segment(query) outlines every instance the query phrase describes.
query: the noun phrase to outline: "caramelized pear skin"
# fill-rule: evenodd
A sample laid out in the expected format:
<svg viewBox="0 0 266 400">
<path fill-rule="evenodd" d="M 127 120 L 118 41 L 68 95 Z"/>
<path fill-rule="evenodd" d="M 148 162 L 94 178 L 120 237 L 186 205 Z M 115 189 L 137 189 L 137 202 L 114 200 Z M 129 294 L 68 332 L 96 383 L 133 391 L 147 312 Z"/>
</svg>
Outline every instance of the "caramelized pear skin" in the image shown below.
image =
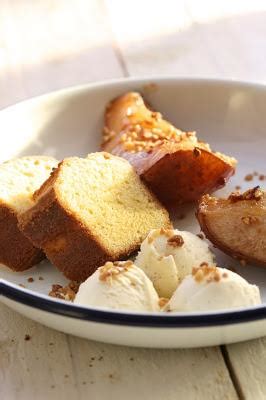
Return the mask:
<svg viewBox="0 0 266 400">
<path fill-rule="evenodd" d="M 213 152 L 208 144 L 198 140 L 195 132 L 184 132 L 176 128 L 167 121 L 163 119 L 161 114 L 153 111 L 147 107 L 143 99 L 139 93 L 130 92 L 115 99 L 106 107 L 104 134 L 102 146 L 103 150 L 125 158 L 132 164 L 137 172 L 159 199 L 163 203 L 171 209 L 179 204 L 198 200 L 203 194 L 212 192 L 224 186 L 230 177 L 235 172 L 236 160 L 220 153 Z"/>
<path fill-rule="evenodd" d="M 203 196 L 200 201 L 196 215 L 202 230 L 208 239 L 218 248 L 229 255 L 235 258 L 266 267 L 266 192 L 256 187 L 243 193 L 233 193 L 226 199 L 218 198 L 207 195 Z"/>
</svg>

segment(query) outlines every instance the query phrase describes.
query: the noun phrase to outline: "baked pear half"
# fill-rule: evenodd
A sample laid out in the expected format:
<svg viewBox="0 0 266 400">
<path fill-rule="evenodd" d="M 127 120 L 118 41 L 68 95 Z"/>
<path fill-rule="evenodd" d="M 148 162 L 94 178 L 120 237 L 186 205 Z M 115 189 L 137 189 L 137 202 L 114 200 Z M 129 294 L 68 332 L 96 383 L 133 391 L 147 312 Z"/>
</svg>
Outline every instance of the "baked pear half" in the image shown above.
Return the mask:
<svg viewBox="0 0 266 400">
<path fill-rule="evenodd" d="M 243 193 L 233 193 L 226 199 L 218 198 L 207 195 L 203 196 L 201 200 L 196 214 L 202 230 L 210 241 L 218 248 L 232 257 L 249 262 L 264 266 L 266 267 L 266 193 L 258 186 Z"/>
<path fill-rule="evenodd" d="M 183 203 L 198 200 L 203 194 L 212 192 L 224 186 L 231 175 L 235 173 L 236 160 L 220 153 L 213 152 L 208 144 L 198 140 L 195 132 L 184 132 L 178 129 L 164 119 L 161 114 L 148 108 L 140 94 L 131 91 L 113 100 L 107 107 L 105 115 L 105 123 L 102 149 L 115 155 L 123 157 L 131 163 L 137 172 L 162 203 L 170 207 Z"/>
</svg>

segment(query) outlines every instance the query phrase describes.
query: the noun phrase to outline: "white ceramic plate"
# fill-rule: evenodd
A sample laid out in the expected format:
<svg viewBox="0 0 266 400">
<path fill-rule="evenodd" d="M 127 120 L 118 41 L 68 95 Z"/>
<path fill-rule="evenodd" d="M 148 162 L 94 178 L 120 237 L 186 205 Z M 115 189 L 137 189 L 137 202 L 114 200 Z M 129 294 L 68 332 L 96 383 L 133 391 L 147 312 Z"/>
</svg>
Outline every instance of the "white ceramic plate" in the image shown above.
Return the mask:
<svg viewBox="0 0 266 400">
<path fill-rule="evenodd" d="M 210 143 L 213 148 L 235 156 L 239 161 L 237 174 L 220 193 L 225 195 L 233 190 L 237 184 L 246 189 L 248 183 L 244 181 L 245 174 L 255 171 L 266 174 L 266 131 L 266 87 L 238 82 L 210 80 L 165 78 L 161 79 L 126 79 L 72 88 L 43 96 L 14 106 L 0 112 L 0 128 L 1 136 L 0 157 L 1 161 L 17 156 L 40 154 L 53 155 L 60 159 L 66 156 L 77 155 L 83 156 L 99 149 L 105 104 L 113 98 L 129 90 L 140 90 L 152 105 L 177 126 L 185 130 L 196 130 L 201 139 Z M 60 273 L 46 261 L 24 273 L 13 273 L 4 267 L 0 267 L 0 299 L 7 305 L 30 318 L 61 331 L 96 340 L 119 344 L 153 347 L 190 347 L 214 345 L 239 341 L 266 335 L 266 270 L 252 266 L 241 267 L 232 259 L 215 250 L 220 266 L 234 266 L 240 274 L 260 287 L 264 304 L 253 308 L 212 313 L 174 314 L 149 314 L 114 312 L 81 307 L 65 302 L 49 298 L 47 294 L 54 283 L 64 284 L 66 281 Z M 190 206 L 185 209 L 186 219 L 176 221 L 177 228 L 199 232 L 199 227 L 194 216 L 194 211 Z M 34 283 L 27 282 L 28 277 L 33 277 Z M 258 184 L 259 180 L 254 180 L 249 186 Z M 24 284 L 26 288 L 22 288 L 17 284 Z"/>
</svg>

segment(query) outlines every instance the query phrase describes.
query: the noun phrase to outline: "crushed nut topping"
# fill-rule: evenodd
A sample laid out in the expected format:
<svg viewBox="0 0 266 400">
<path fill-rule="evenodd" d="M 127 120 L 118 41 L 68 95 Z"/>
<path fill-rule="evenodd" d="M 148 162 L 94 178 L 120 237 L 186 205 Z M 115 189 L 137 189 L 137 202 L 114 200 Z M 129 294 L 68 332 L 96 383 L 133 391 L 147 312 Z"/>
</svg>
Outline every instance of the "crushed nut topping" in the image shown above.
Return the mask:
<svg viewBox="0 0 266 400">
<path fill-rule="evenodd" d="M 111 279 L 123 272 L 128 271 L 130 267 L 134 266 L 133 265 L 133 261 L 129 260 L 124 262 L 125 261 L 106 262 L 105 265 L 99 268 L 99 280 L 102 281 L 107 281 L 107 279 L 111 278 Z"/>
<path fill-rule="evenodd" d="M 255 216 L 244 216 L 246 217 L 242 217 L 241 220 L 244 224 L 249 225 L 250 225 L 259 221 L 259 219 Z"/>
<path fill-rule="evenodd" d="M 260 188 L 260 186 L 257 186 L 253 188 L 248 190 L 242 194 L 238 192 L 232 192 L 228 198 L 231 202 L 235 202 L 243 200 L 254 200 L 259 201 L 263 196 L 263 192 Z"/>
<path fill-rule="evenodd" d="M 174 234 L 174 230 L 172 229 L 160 228 L 162 229 L 158 229 L 154 232 L 148 236 L 148 242 L 149 244 L 153 243 L 154 240 L 160 236 L 163 235 L 169 238 L 171 238 Z"/>
<path fill-rule="evenodd" d="M 126 151 L 134 153 L 143 151 L 148 152 L 152 151 L 155 148 L 160 146 L 166 142 L 179 143 L 185 140 L 191 140 L 195 139 L 195 132 L 183 132 L 175 128 L 171 125 L 167 126 L 167 130 L 165 127 L 156 126 L 156 122 L 161 120 L 162 117 L 160 113 L 152 112 L 151 115 L 151 120 L 145 120 L 141 122 L 141 126 L 139 123 L 132 123 L 126 124 L 124 128 L 123 133 L 120 138 L 120 143 Z M 107 139 L 109 140 L 112 135 L 108 131 Z"/>
<path fill-rule="evenodd" d="M 111 130 L 107 127 L 105 126 L 103 129 L 103 135 L 102 144 L 104 144 L 110 141 L 115 136 L 115 132 Z"/>
<path fill-rule="evenodd" d="M 182 236 L 180 235 L 176 234 L 174 235 L 167 240 L 167 242 L 170 246 L 177 247 L 182 247 L 184 243 L 184 240 Z"/>
<path fill-rule="evenodd" d="M 227 278 L 229 274 L 225 273 L 221 274 L 217 267 L 212 265 L 213 266 L 207 265 L 209 264 L 205 262 L 203 263 L 202 263 L 200 267 L 194 267 L 192 270 L 192 276 L 194 277 L 195 281 L 199 283 L 203 281 L 204 281 L 205 278 L 207 283 L 215 282 L 219 282 L 222 278 Z"/>
<path fill-rule="evenodd" d="M 78 291 L 80 284 L 80 283 L 75 281 L 71 281 L 64 288 L 63 286 L 58 284 L 54 284 L 52 285 L 52 289 L 49 293 L 49 296 L 61 299 L 68 301 L 73 301 L 75 298 L 76 294 Z"/>
<path fill-rule="evenodd" d="M 106 159 L 111 159 L 111 154 L 106 152 L 103 152 L 103 157 Z"/>
<path fill-rule="evenodd" d="M 160 308 L 163 308 L 169 301 L 169 299 L 167 298 L 160 298 L 158 303 Z"/>
<path fill-rule="evenodd" d="M 159 235 L 164 235 L 168 237 L 171 237 L 173 235 L 174 231 L 171 229 L 161 228 L 159 232 L 161 234 Z"/>
</svg>

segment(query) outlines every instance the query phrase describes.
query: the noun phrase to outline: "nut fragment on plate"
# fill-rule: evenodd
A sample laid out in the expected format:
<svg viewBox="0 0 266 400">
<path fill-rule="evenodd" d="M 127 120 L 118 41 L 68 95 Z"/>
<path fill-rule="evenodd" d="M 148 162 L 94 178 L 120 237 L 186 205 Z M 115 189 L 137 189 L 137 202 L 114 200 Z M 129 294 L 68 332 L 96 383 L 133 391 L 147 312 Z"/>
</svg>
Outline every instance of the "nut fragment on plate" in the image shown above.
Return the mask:
<svg viewBox="0 0 266 400">
<path fill-rule="evenodd" d="M 136 171 L 160 200 L 171 209 L 181 203 L 198 200 L 202 195 L 213 191 L 224 186 L 229 178 L 235 173 L 236 160 L 217 152 L 213 152 L 208 144 L 198 140 L 195 132 L 185 132 L 178 129 L 164 119 L 161 114 L 148 108 L 142 97 L 139 93 L 129 92 L 113 100 L 107 107 L 105 115 L 105 123 L 102 146 L 103 150 L 127 159 L 134 167 Z"/>
<path fill-rule="evenodd" d="M 227 199 L 212 197 L 208 195 L 203 196 L 198 207 L 197 216 L 199 222 L 202 230 L 210 241 L 218 248 L 231 256 L 247 262 L 252 262 L 266 267 L 266 193 L 258 186 L 241 194 L 240 192 L 232 193 Z"/>
<path fill-rule="evenodd" d="M 74 301 L 76 294 L 78 291 L 80 285 L 81 284 L 75 281 L 70 281 L 67 285 L 63 287 L 62 285 L 58 284 L 54 284 L 52 285 L 52 289 L 49 293 L 49 296 L 57 298 L 68 301 Z"/>
</svg>

